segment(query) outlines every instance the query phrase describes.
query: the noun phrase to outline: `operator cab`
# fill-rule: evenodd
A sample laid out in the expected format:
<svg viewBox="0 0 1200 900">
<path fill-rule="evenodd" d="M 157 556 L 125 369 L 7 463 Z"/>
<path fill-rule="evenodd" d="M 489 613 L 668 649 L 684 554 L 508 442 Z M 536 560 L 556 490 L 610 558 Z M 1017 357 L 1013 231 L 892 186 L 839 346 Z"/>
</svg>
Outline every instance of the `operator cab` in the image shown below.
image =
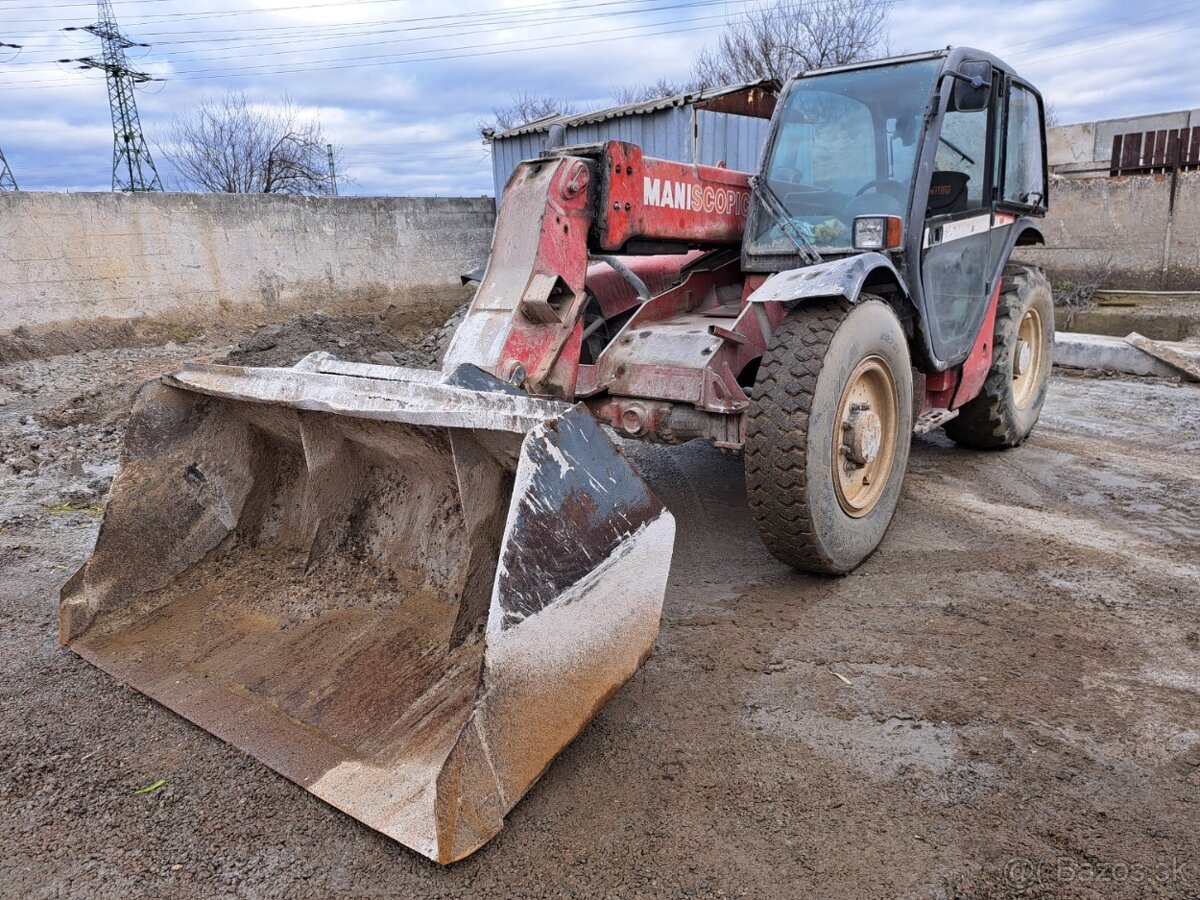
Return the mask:
<svg viewBox="0 0 1200 900">
<path fill-rule="evenodd" d="M 796 79 L 782 102 L 765 169 L 765 189 L 774 193 L 800 230 L 822 254 L 852 251 L 852 221 L 859 215 L 905 215 L 915 171 L 920 120 L 928 104 L 940 61 L 924 60 L 917 63 L 840 71 L 823 76 Z M 769 216 L 758 216 L 752 225 L 751 246 L 756 250 L 793 251 L 782 224 Z"/>
<path fill-rule="evenodd" d="M 755 188 L 743 246 L 743 270 L 750 272 L 780 272 L 813 263 L 877 250 L 890 260 L 901 280 L 896 289 L 909 296 L 920 313 L 920 346 L 928 368 L 942 371 L 965 358 L 1013 244 L 1041 239 L 1026 217 L 1045 214 L 1046 178 L 1042 99 L 1036 90 L 998 59 L 982 51 L 960 48 L 809 72 L 792 80 L 779 103 Z"/>
</svg>

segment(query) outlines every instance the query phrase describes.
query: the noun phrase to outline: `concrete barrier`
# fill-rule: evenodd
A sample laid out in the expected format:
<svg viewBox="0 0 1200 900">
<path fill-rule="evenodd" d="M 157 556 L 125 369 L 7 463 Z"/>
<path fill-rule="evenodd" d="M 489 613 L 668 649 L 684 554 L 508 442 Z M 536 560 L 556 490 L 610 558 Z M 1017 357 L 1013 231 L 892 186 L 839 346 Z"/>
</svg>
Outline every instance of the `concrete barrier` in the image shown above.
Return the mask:
<svg viewBox="0 0 1200 900">
<path fill-rule="evenodd" d="M 1186 373 L 1132 345 L 1123 338 L 1081 333 L 1059 332 L 1055 335 L 1054 364 L 1070 368 L 1103 370 L 1143 376 L 1186 377 Z M 1170 342 L 1163 342 L 1165 346 L 1185 359 L 1200 364 L 1200 346 Z"/>
<path fill-rule="evenodd" d="M 492 198 L 317 198 L 265 195 L 0 192 L 0 335 L 22 327 L 35 331 L 69 327 L 83 322 L 155 319 L 204 322 L 219 319 L 271 320 L 300 312 L 368 312 L 460 295 L 459 274 L 476 266 L 488 253 L 495 216 Z"/>
</svg>

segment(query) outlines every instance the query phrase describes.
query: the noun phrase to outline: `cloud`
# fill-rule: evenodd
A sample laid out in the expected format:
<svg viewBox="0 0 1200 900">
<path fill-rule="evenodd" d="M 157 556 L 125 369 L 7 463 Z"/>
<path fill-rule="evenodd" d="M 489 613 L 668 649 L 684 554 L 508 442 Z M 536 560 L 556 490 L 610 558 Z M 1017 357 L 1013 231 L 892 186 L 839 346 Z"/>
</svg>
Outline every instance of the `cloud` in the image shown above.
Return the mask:
<svg viewBox="0 0 1200 900">
<path fill-rule="evenodd" d="M 346 172 L 355 179 L 343 191 L 366 194 L 479 194 L 492 192 L 491 162 L 475 128 L 519 91 L 552 94 L 588 107 L 607 104 L 614 87 L 683 78 L 697 49 L 715 37 L 727 15 L 740 15 L 746 4 L 729 0 L 603 0 L 588 4 L 535 0 L 340 0 L 114 0 L 121 27 L 133 38 L 153 45 L 130 50 L 131 62 L 166 81 L 150 85 L 137 96 L 142 125 L 154 152 L 172 120 L 207 95 L 242 89 L 256 102 L 274 103 L 285 95 L 319 115 L 329 138 L 345 147 Z M 1047 94 L 1063 123 L 1185 108 L 1196 102 L 1192 76 L 1185 65 L 1197 25 L 1193 11 L 1161 2 L 1138 8 L 1113 0 L 977 0 L 897 0 L 891 6 L 891 48 L 900 52 L 962 43 L 987 49 L 1010 61 Z M 81 71 L 54 61 L 99 53 L 98 40 L 83 32 L 61 30 L 93 21 L 94 5 L 83 0 L 6 0 L 2 40 L 25 45 L 1 75 L 0 142 L 22 187 L 30 189 L 108 190 L 113 146 L 106 87 L 95 71 Z M 156 151 L 156 161 L 169 181 L 168 161 Z"/>
</svg>

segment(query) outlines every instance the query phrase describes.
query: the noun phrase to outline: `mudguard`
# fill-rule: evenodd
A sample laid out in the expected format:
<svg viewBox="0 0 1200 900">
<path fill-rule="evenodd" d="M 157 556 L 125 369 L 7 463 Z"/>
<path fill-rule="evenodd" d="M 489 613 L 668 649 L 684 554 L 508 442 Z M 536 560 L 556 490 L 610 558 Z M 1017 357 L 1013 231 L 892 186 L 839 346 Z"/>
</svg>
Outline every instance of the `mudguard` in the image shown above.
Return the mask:
<svg viewBox="0 0 1200 900">
<path fill-rule="evenodd" d="M 792 269 L 775 274 L 748 298 L 751 303 L 781 303 L 789 309 L 807 299 L 822 297 L 843 297 L 852 303 L 856 302 L 864 284 L 873 273 L 880 269 L 886 270 L 907 299 L 909 293 L 902 277 L 888 257 L 876 252 L 866 252 L 861 254 L 833 259 L 814 265 Z"/>
</svg>

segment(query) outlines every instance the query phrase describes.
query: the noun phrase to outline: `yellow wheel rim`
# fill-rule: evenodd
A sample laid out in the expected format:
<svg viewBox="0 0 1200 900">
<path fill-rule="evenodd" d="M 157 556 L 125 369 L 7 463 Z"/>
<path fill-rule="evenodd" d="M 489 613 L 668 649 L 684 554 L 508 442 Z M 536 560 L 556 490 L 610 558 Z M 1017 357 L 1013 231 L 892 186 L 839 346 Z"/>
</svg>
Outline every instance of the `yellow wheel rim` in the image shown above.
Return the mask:
<svg viewBox="0 0 1200 900">
<path fill-rule="evenodd" d="M 895 379 L 886 361 L 877 356 L 869 356 L 861 361 L 852 373 L 842 394 L 834 426 L 832 465 L 836 494 L 843 511 L 855 518 L 864 517 L 876 506 L 886 487 L 892 468 L 897 446 L 899 405 Z"/>
<path fill-rule="evenodd" d="M 1036 309 L 1030 308 L 1023 316 L 1019 324 L 1016 344 L 1013 353 L 1012 387 L 1014 403 L 1017 408 L 1024 409 L 1034 400 L 1042 381 L 1046 359 L 1042 318 Z"/>
</svg>

